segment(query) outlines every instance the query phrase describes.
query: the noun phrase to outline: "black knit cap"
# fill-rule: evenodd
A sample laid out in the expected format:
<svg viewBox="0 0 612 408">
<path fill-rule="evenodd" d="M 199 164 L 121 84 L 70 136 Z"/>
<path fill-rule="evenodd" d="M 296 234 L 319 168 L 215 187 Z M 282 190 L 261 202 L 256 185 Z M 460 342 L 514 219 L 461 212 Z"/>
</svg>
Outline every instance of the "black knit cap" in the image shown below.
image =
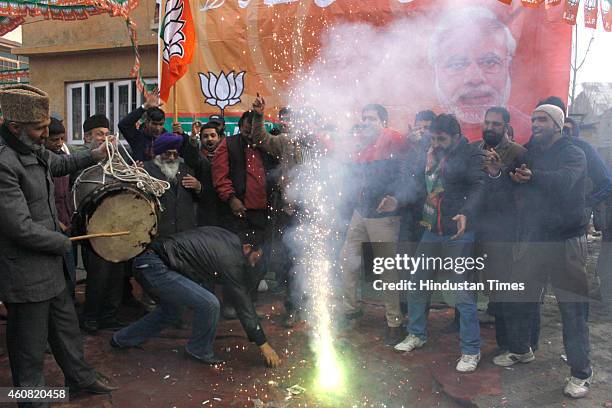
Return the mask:
<svg viewBox="0 0 612 408">
<path fill-rule="evenodd" d="M 93 129 L 98 128 L 110 128 L 110 124 L 108 119 L 105 115 L 101 114 L 97 114 L 87 118 L 83 124 L 83 129 L 84 133 L 86 133 Z"/>
<path fill-rule="evenodd" d="M 49 135 L 52 136 L 66 133 L 65 127 L 61 121 L 54 117 L 51 117 L 50 122 L 51 120 L 51 122 L 48 128 L 49 128 Z"/>
</svg>

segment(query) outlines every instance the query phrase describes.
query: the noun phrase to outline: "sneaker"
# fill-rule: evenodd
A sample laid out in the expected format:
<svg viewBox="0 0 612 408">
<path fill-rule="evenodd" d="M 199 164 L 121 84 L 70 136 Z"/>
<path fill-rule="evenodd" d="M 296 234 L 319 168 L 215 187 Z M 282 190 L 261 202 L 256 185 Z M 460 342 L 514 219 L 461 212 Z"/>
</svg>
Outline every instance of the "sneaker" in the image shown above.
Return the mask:
<svg viewBox="0 0 612 408">
<path fill-rule="evenodd" d="M 474 355 L 462 354 L 455 369 L 459 372 L 466 373 L 474 372 L 475 371 L 480 360 L 480 353 Z"/>
<path fill-rule="evenodd" d="M 583 380 L 572 376 L 568 379 L 563 391 L 565 395 L 576 399 L 585 397 L 588 394 L 593 377 L 592 373 L 589 378 Z"/>
<path fill-rule="evenodd" d="M 409 352 L 415 349 L 423 347 L 426 342 L 427 341 L 423 340 L 412 334 L 409 334 L 405 339 L 394 347 L 395 351 L 405 352 Z"/>
<path fill-rule="evenodd" d="M 521 354 L 512 353 L 508 351 L 497 356 L 493 358 L 493 363 L 498 366 L 504 367 L 508 367 L 513 365 L 517 363 L 528 363 L 534 361 L 535 357 L 531 349 L 527 353 Z"/>
</svg>

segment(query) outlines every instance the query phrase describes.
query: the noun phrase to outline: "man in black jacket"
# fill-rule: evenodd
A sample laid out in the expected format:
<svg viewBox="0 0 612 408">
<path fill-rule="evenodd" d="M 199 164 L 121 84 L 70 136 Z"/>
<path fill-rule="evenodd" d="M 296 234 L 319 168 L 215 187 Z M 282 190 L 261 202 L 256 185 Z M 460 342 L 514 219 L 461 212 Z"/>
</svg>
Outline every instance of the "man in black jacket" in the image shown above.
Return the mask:
<svg viewBox="0 0 612 408">
<path fill-rule="evenodd" d="M 166 133 L 158 137 L 153 143 L 154 159 L 144 163 L 144 168 L 151 176 L 168 182 L 171 187 L 159 198 L 162 210 L 159 216 L 158 237 L 165 237 L 177 232 L 189 230 L 197 227 L 196 216 L 196 210 L 202 190 L 202 184 L 194 175 L 194 171 L 180 160 L 179 153 L 184 138 L 174 134 Z"/>
<path fill-rule="evenodd" d="M 219 303 L 215 296 L 199 284 L 212 279 L 225 285 L 227 294 L 250 341 L 254 342 L 259 346 L 267 364 L 274 367 L 280 365 L 280 359 L 268 342 L 260 324 L 249 293 L 258 282 L 253 279 L 252 269 L 262 256 L 262 250 L 255 246 L 255 237 L 248 238 L 252 244 L 243 244 L 237 235 L 218 227 L 202 227 L 176 234 L 154 241 L 146 252 L 135 259 L 133 268 L 135 277 L 143 287 L 157 302 L 158 306 L 153 312 L 115 334 L 110 342 L 113 347 L 124 348 L 137 346 L 172 324 L 184 306 L 195 310 L 192 336 L 185 348 L 187 355 L 203 363 L 217 364 L 223 361 L 214 356 L 212 345 L 219 316 Z"/>
<path fill-rule="evenodd" d="M 503 309 L 507 326 L 508 344 L 509 351 L 494 358 L 493 362 L 501 367 L 535 360 L 530 344 L 535 314 L 539 313 L 538 305 L 543 287 L 550 281 L 557 298 L 562 320 L 564 345 L 571 371 L 571 376 L 564 389 L 565 394 L 574 398 L 584 397 L 588 393 L 592 376 L 589 354 L 588 305 L 587 299 L 586 258 L 587 254 L 585 204 L 586 159 L 584 152 L 567 137 L 563 137 L 564 111 L 557 106 L 546 104 L 536 107 L 532 115 L 533 138 L 526 146 L 527 150 L 522 164 L 516 164 L 510 173 L 503 171 L 500 175 L 500 180 L 510 178 L 516 185 L 519 215 L 519 243 L 516 248 L 511 281 L 525 284 L 525 289 L 519 292 L 510 292 Z"/>
<path fill-rule="evenodd" d="M 426 229 L 415 253 L 425 259 L 434 257 L 449 258 L 459 260 L 472 256 L 474 239 L 473 225 L 482 203 L 484 182 L 483 160 L 482 155 L 477 148 L 468 144 L 467 139 L 461 135 L 461 130 L 458 122 L 454 116 L 443 114 L 434 119 L 431 129 L 431 146 L 427 154 L 426 168 L 420 173 L 424 175 L 424 186 L 427 196 L 423 211 L 423 224 Z M 480 359 L 480 333 L 476 303 L 476 292 L 466 289 L 453 291 L 455 307 L 460 313 L 460 334 L 462 355 L 456 368 L 460 372 L 471 372 L 475 370 Z M 408 298 L 409 322 L 407 326 L 408 336 L 394 348 L 398 351 L 411 351 L 423 346 L 427 339 L 427 319 L 430 291 L 416 290 Z M 420 282 L 432 280 L 437 272 L 438 277 L 453 283 L 473 282 L 476 278 L 474 271 L 445 269 L 437 271 L 429 267 L 421 267 L 413 272 L 412 280 L 420 289 Z"/>
<path fill-rule="evenodd" d="M 119 129 L 132 150 L 132 158 L 136 161 L 142 162 L 153 159 L 154 155 L 152 146 L 155 139 L 164 132 L 165 112 L 158 107 L 160 106 L 157 93 L 153 92 L 146 95 L 145 103 L 122 119 L 118 125 Z M 144 119 L 142 126 L 138 129 L 137 124 L 142 119 Z"/>
</svg>

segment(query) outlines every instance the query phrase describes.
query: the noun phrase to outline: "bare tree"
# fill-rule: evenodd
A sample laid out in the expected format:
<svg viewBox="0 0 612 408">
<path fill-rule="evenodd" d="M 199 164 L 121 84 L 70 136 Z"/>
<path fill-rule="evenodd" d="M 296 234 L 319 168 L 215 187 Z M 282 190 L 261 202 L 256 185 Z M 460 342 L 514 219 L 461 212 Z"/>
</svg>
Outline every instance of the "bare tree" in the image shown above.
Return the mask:
<svg viewBox="0 0 612 408">
<path fill-rule="evenodd" d="M 570 99 L 570 108 L 573 114 L 574 102 L 576 95 L 577 78 L 578 72 L 583 66 L 586 60 L 590 50 L 593 42 L 595 38 L 595 30 L 593 30 L 586 50 L 580 62 L 578 62 L 579 57 L 578 46 L 579 24 L 574 25 L 574 41 L 572 61 L 571 63 L 572 81 Z"/>
</svg>

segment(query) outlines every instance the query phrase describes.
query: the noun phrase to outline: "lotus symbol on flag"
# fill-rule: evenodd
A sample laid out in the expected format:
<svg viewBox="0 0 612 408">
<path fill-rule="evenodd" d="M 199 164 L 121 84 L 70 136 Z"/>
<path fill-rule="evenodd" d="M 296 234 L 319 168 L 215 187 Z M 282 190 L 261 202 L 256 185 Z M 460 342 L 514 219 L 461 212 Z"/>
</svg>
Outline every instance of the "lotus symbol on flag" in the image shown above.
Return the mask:
<svg viewBox="0 0 612 408">
<path fill-rule="evenodd" d="M 233 70 L 226 75 L 222 70 L 218 75 L 208 71 L 208 75 L 199 72 L 202 93 L 206 98 L 206 103 L 220 108 L 223 116 L 224 109 L 228 106 L 236 105 L 239 101 L 244 89 L 244 71 L 236 74 Z"/>
<path fill-rule="evenodd" d="M 183 1 L 179 0 L 168 0 L 166 7 L 166 11 L 162 25 L 163 53 L 163 58 L 166 63 L 168 63 L 173 55 L 176 55 L 183 58 L 184 52 L 183 44 L 185 40 L 185 36 L 182 30 L 185 24 L 185 21 L 181 19 L 184 5 Z"/>
</svg>

